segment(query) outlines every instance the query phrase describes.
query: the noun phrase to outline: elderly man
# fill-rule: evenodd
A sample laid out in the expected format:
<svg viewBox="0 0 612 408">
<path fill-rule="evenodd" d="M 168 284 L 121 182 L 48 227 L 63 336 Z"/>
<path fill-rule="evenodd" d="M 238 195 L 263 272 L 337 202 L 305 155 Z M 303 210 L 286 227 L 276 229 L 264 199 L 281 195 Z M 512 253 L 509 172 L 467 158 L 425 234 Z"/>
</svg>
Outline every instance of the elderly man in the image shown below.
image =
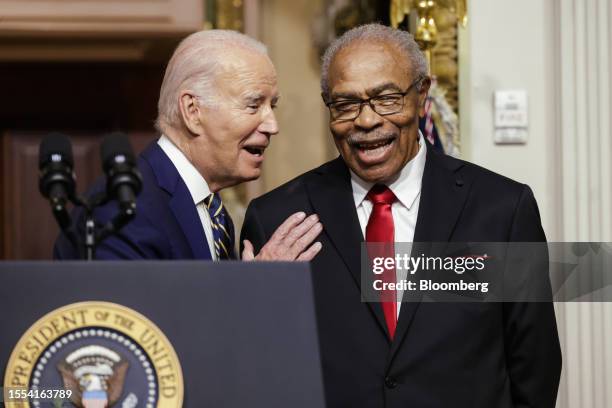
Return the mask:
<svg viewBox="0 0 612 408">
<path fill-rule="evenodd" d="M 263 44 L 240 33 L 220 30 L 209 30 L 191 34 L 177 47 L 167 67 L 160 93 L 157 126 L 162 135 L 142 153 L 138 165 L 143 177 L 143 190 L 138 198 L 136 218 L 117 234 L 103 241 L 96 251 L 96 259 L 210 259 L 217 260 L 234 258 L 234 229 L 229 215 L 224 209 L 218 192 L 222 189 L 259 177 L 265 152 L 272 136 L 279 132 L 274 110 L 278 100 L 276 72 Z M 301 211 L 288 218 L 258 254 L 256 259 L 310 260 L 321 248 L 321 243 L 311 243 L 322 229 L 316 215 L 307 216 Z M 56 245 L 55 258 L 77 258 L 77 252 L 62 235 Z M 115 212 L 111 203 L 96 210 L 95 216 L 101 223 L 109 220 Z M 247 248 L 242 259 L 254 259 L 255 255 Z"/>
<path fill-rule="evenodd" d="M 312 261 L 314 289 L 327 404 L 331 407 L 452 407 L 479 408 L 554 407 L 561 368 L 561 357 L 553 307 L 551 303 L 489 303 L 361 302 L 360 251 L 361 242 L 471 242 L 546 241 L 536 203 L 530 188 L 474 165 L 436 153 L 418 131 L 418 118 L 424 114 L 424 104 L 430 83 L 425 59 L 409 33 L 379 25 L 367 25 L 352 29 L 333 42 L 324 55 L 322 69 L 322 96 L 330 112 L 330 129 L 341 156 L 295 179 L 250 203 L 241 235 L 259 249 L 288 215 L 296 211 L 319 214 L 325 230 L 319 238 L 324 248 Z"/>
</svg>

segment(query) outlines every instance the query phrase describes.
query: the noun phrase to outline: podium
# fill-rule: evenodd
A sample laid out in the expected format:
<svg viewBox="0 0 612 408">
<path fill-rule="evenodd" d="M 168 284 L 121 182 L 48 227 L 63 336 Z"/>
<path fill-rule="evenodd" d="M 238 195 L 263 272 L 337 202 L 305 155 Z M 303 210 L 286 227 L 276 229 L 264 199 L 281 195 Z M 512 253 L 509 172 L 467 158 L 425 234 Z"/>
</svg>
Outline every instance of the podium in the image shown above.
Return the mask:
<svg viewBox="0 0 612 408">
<path fill-rule="evenodd" d="M 315 408 L 324 406 L 324 401 L 311 277 L 308 263 L 276 263 L 135 261 L 127 262 L 102 261 L 98 262 L 0 262 L 0 368 L 3 380 L 5 405 L 25 407 L 22 393 L 29 392 L 29 406 L 140 407 L 272 407 Z"/>
</svg>

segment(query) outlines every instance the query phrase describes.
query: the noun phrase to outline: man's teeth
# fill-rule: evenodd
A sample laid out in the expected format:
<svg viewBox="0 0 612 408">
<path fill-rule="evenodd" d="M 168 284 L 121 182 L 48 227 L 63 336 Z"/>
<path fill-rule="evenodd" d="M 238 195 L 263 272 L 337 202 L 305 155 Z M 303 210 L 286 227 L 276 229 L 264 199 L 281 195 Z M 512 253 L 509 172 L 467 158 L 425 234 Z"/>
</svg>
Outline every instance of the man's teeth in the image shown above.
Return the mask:
<svg viewBox="0 0 612 408">
<path fill-rule="evenodd" d="M 358 148 L 364 150 L 374 150 L 388 145 L 392 143 L 394 139 L 390 139 L 376 143 L 369 143 L 357 144 Z"/>
</svg>

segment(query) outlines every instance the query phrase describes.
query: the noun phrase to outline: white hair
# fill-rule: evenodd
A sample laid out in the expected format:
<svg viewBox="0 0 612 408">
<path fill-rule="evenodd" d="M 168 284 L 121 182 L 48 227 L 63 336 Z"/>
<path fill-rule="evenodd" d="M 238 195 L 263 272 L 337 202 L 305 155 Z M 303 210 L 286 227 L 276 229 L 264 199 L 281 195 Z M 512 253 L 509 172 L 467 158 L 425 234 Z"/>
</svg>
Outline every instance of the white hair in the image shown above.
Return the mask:
<svg viewBox="0 0 612 408">
<path fill-rule="evenodd" d="M 158 115 L 155 125 L 158 130 L 164 134 L 166 127 L 180 128 L 182 121 L 179 105 L 180 92 L 188 89 L 195 93 L 200 103 L 210 105 L 215 102 L 213 84 L 220 67 L 223 56 L 229 48 L 239 48 L 268 56 L 266 45 L 248 36 L 238 32 L 229 30 L 204 30 L 192 34 L 187 37 L 178 45 L 167 66 L 161 87 L 158 105 Z"/>
<path fill-rule="evenodd" d="M 384 42 L 396 47 L 402 56 L 406 58 L 415 79 L 427 77 L 428 73 L 428 68 L 426 59 L 413 37 L 409 32 L 374 23 L 375 24 L 367 24 L 356 27 L 348 31 L 338 38 L 334 40 L 326 50 L 322 58 L 321 88 L 324 99 L 328 101 L 330 96 L 329 81 L 329 70 L 335 56 L 343 49 L 356 42 Z"/>
</svg>

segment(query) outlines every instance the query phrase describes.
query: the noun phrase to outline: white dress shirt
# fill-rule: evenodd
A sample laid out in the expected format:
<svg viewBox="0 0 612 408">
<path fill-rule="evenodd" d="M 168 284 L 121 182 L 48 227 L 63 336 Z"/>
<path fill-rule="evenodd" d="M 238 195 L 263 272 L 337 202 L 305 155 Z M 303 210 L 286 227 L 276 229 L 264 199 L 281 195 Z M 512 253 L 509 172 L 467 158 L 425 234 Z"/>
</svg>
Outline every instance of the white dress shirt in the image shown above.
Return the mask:
<svg viewBox="0 0 612 408">
<path fill-rule="evenodd" d="M 426 159 L 426 146 L 419 131 L 419 149 L 415 157 L 408 162 L 400 172 L 387 186 L 393 192 L 397 199 L 392 205 L 392 213 L 394 224 L 395 242 L 413 242 L 418 213 L 422 180 Z M 363 180 L 351 171 L 351 182 L 354 200 L 360 225 L 365 239 L 366 233 L 366 228 L 373 206 L 366 196 L 374 184 Z M 406 277 L 400 273 L 395 273 L 398 280 Z M 400 312 L 401 302 L 398 302 L 397 309 L 398 317 Z M 399 300 L 404 294 L 397 291 Z"/>
<path fill-rule="evenodd" d="M 202 243 L 202 245 L 208 245 L 213 260 L 218 260 L 214 248 L 214 240 L 211 217 L 203 201 L 211 194 L 209 187 L 205 179 L 174 143 L 163 134 L 158 141 L 158 144 L 169 158 L 177 170 L 180 176 L 186 185 L 196 206 L 199 217 L 208 243 Z"/>
</svg>

